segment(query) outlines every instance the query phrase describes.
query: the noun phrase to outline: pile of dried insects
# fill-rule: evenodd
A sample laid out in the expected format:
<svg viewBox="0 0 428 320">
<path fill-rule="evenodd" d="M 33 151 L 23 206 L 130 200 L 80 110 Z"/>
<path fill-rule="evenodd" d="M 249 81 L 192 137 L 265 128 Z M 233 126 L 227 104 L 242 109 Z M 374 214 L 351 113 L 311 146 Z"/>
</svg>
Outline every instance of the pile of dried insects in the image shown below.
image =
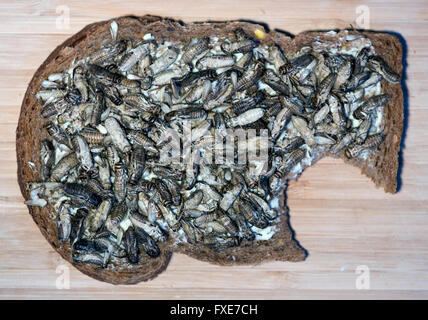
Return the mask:
<svg viewBox="0 0 428 320">
<path fill-rule="evenodd" d="M 340 40 L 347 45 L 338 49 L 323 45 L 322 41 L 292 54 L 282 51 L 279 46 L 262 44 L 257 37 L 238 28 L 230 38 L 212 36 L 197 38 L 184 45 L 165 41 L 161 42 L 148 33 L 141 39 L 117 39 L 117 24 L 113 21 L 111 42 L 86 58 L 73 62 L 69 69 L 50 75 L 42 84 L 36 96 L 42 107 L 41 115 L 46 121 L 47 140 L 42 141 L 40 153 L 42 167 L 39 181 L 28 184 L 31 198 L 26 204 L 44 206 L 49 202 L 54 207 L 60 240 L 70 244 L 74 261 L 92 263 L 106 268 L 112 257 L 128 259 L 131 264 L 160 255 L 159 244 L 173 235 L 175 239 L 220 250 L 247 242 L 269 240 L 275 232 L 279 213 L 277 193 L 282 181 L 295 177 L 311 163 L 317 153 L 346 151 L 347 157 L 365 157 L 368 151 L 376 149 L 382 141 L 382 109 L 390 98 L 382 92 L 382 81 L 398 83 L 400 78 L 376 53 L 369 40 L 362 35 L 348 35 Z M 237 144 L 259 145 L 262 136 L 254 135 L 243 142 L 232 140 L 232 158 L 220 162 L 213 159 L 214 150 L 221 149 L 233 129 L 267 131 L 267 158 L 263 161 L 237 162 L 234 150 Z M 172 140 L 171 131 L 184 141 L 179 143 L 181 161 L 165 163 L 161 160 L 165 145 Z M 185 135 L 190 127 L 191 135 Z"/>
</svg>

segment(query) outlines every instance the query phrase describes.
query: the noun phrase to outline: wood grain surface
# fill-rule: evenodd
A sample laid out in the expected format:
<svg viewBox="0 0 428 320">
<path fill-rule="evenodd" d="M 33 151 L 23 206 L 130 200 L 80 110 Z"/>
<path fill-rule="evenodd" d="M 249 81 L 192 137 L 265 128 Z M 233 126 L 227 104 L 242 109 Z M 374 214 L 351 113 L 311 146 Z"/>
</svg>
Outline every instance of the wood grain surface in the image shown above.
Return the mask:
<svg viewBox="0 0 428 320">
<path fill-rule="evenodd" d="M 239 299 L 378 298 L 428 298 L 428 90 L 428 1 L 418 1 L 218 1 L 98 1 L 10 1 L 0 0 L 0 284 L 0 298 L 51 299 L 78 298 L 89 299 L 109 298 L 152 299 Z M 407 81 L 406 128 L 400 176 L 401 186 L 398 194 L 390 195 L 377 188 L 355 168 L 344 165 L 341 161 L 327 158 L 307 170 L 296 183 L 292 183 L 288 190 L 288 204 L 291 210 L 291 224 L 299 241 L 310 252 L 306 261 L 298 263 L 275 262 L 255 266 L 221 267 L 198 261 L 183 255 L 174 255 L 168 269 L 153 281 L 132 286 L 114 286 L 94 280 L 82 274 L 58 256 L 44 239 L 29 215 L 16 181 L 15 133 L 20 107 L 27 85 L 36 69 L 54 48 L 89 23 L 127 14 L 141 15 L 150 14 L 172 17 L 186 21 L 245 19 L 267 23 L 271 29 L 277 28 L 294 33 L 314 29 L 343 28 L 369 22 L 370 29 L 394 31 L 402 36 L 407 53 L 406 64 Z M 370 290 L 358 289 L 358 269 L 368 267 Z M 58 289 L 57 285 L 64 274 L 69 269 L 70 289 Z M 369 10 L 369 20 L 361 21 L 361 10 Z M 69 12 L 69 25 L 60 15 Z"/>
</svg>

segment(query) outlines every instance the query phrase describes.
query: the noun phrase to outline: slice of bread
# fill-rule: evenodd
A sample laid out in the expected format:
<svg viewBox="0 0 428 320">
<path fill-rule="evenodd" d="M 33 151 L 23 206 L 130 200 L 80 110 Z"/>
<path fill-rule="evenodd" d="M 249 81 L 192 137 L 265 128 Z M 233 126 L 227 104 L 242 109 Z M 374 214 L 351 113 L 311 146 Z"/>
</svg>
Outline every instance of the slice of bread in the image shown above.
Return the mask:
<svg viewBox="0 0 428 320">
<path fill-rule="evenodd" d="M 251 35 L 256 31 L 260 38 L 261 43 L 279 45 L 286 54 L 295 53 L 305 46 L 313 46 L 315 42 L 336 43 L 340 37 L 344 37 L 345 32 L 304 32 L 293 38 L 278 32 L 266 32 L 263 26 L 246 22 L 208 22 L 185 24 L 169 19 L 151 16 L 136 17 L 126 16 L 89 25 L 57 47 L 38 69 L 30 82 L 23 101 L 16 136 L 16 143 L 18 167 L 18 181 L 24 198 L 29 200 L 30 196 L 26 187 L 29 182 L 40 180 L 40 145 L 46 134 L 40 114 L 41 108 L 35 96 L 42 82 L 51 73 L 68 68 L 74 59 L 79 59 L 89 55 L 111 40 L 110 25 L 114 19 L 119 25 L 118 39 L 139 38 L 150 32 L 159 41 L 165 40 L 175 43 L 187 43 L 193 38 L 207 36 L 232 36 L 235 29 L 239 26 Z M 198 259 L 222 265 L 241 264 L 254 264 L 269 260 L 292 261 L 303 261 L 307 254 L 294 238 L 294 234 L 289 223 L 289 218 L 285 202 L 285 185 L 280 200 L 281 220 L 278 225 L 279 229 L 270 240 L 244 243 L 239 246 L 222 250 L 214 250 L 201 245 L 197 245 L 181 242 L 177 245 L 173 236 L 166 242 L 160 244 L 161 254 L 158 258 L 147 259 L 138 264 L 129 264 L 126 259 L 113 258 L 106 268 L 101 268 L 94 265 L 74 262 L 71 257 L 70 246 L 59 241 L 53 206 L 48 205 L 42 208 L 29 206 L 29 211 L 44 236 L 58 253 L 82 272 L 94 278 L 115 284 L 132 284 L 151 279 L 155 277 L 166 268 L 173 252 L 184 253 Z M 376 152 L 370 152 L 366 158 L 347 159 L 342 150 L 339 154 L 331 156 L 339 157 L 357 167 L 379 187 L 383 187 L 386 192 L 394 193 L 397 187 L 398 156 L 403 126 L 403 98 L 401 86 L 384 81 L 382 88 L 391 98 L 383 112 L 382 125 L 384 129 L 385 139 Z M 349 36 L 362 34 L 370 40 L 375 50 L 397 73 L 402 74 L 402 51 L 400 41 L 393 35 L 383 33 L 348 31 Z M 314 163 L 327 154 L 321 154 L 314 159 Z"/>
</svg>

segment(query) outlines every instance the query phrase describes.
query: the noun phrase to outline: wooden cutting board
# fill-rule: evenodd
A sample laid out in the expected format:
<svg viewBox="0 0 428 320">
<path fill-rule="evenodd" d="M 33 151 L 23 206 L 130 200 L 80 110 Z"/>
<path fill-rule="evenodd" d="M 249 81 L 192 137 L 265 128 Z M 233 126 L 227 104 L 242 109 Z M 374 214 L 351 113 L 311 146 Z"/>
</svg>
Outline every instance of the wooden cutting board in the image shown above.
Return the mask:
<svg viewBox="0 0 428 320">
<path fill-rule="evenodd" d="M 424 1 L 395 1 L 391 3 L 380 1 L 207 1 L 151 1 L 108 2 L 104 1 L 74 1 L 66 6 L 60 1 L 9 1 L 1 0 L 0 5 L 0 251 L 0 298 L 56 298 L 203 299 L 252 298 L 256 299 L 321 298 L 428 298 L 428 90 L 428 3 Z M 58 256 L 45 240 L 28 214 L 16 180 L 15 132 L 21 103 L 27 85 L 36 69 L 54 48 L 89 23 L 127 14 L 142 15 L 147 13 L 181 19 L 185 21 L 245 19 L 267 23 L 271 29 L 279 28 L 293 33 L 313 29 L 345 28 L 351 26 L 368 26 L 375 30 L 391 30 L 403 36 L 407 50 L 407 99 L 406 128 L 401 171 L 401 188 L 396 195 L 386 195 L 356 170 L 335 159 L 324 159 L 304 173 L 298 182 L 292 183 L 288 190 L 291 224 L 300 242 L 310 253 L 306 261 L 299 263 L 274 262 L 255 266 L 221 267 L 198 261 L 183 255 L 174 255 L 168 269 L 153 281 L 132 286 L 114 286 L 94 280 L 82 274 Z M 61 289 L 62 280 L 68 273 L 70 280 L 70 289 Z"/>
</svg>

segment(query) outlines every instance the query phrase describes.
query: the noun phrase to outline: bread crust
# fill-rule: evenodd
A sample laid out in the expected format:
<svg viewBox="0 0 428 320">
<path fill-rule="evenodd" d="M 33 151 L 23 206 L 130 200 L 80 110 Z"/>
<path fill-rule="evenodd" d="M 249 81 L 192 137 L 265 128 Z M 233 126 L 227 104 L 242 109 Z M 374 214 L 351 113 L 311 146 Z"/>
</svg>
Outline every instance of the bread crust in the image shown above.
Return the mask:
<svg viewBox="0 0 428 320">
<path fill-rule="evenodd" d="M 233 21 L 214 23 L 208 22 L 184 24 L 170 19 L 147 15 L 142 17 L 127 16 L 90 24 L 56 48 L 38 69 L 31 80 L 23 100 L 16 135 L 16 147 L 18 166 L 18 183 L 25 199 L 29 199 L 29 193 L 26 188 L 27 182 L 39 180 L 40 164 L 40 143 L 46 136 L 40 115 L 40 105 L 34 97 L 43 80 L 51 73 L 66 68 L 76 57 L 81 58 L 96 50 L 110 40 L 110 24 L 114 19 L 119 25 L 118 38 L 135 38 L 150 33 L 161 39 L 177 42 L 186 43 L 192 38 L 206 35 L 229 36 L 238 26 L 251 33 L 257 28 L 266 31 L 263 26 L 251 23 Z M 70 246 L 59 241 L 55 221 L 51 217 L 54 209 L 49 205 L 43 208 L 28 206 L 29 212 L 45 238 L 58 253 L 82 272 L 96 279 L 114 284 L 132 284 L 152 279 L 166 269 L 173 251 L 183 253 L 198 259 L 221 265 L 240 264 L 255 264 L 269 260 L 292 261 L 303 261 L 308 254 L 294 238 L 294 234 L 289 223 L 289 216 L 287 212 L 284 186 L 280 201 L 281 219 L 278 225 L 279 230 L 269 241 L 257 241 L 236 247 L 218 251 L 199 245 L 184 243 L 175 244 L 175 239 L 171 237 L 167 242 L 160 244 L 161 254 L 158 258 L 143 259 L 143 262 L 136 265 L 129 264 L 125 259 L 114 258 L 104 270 L 94 265 L 75 263 L 71 257 Z M 369 155 L 366 161 L 355 159 L 348 160 L 342 153 L 334 155 L 357 167 L 379 187 L 383 187 L 386 192 L 394 193 L 397 185 L 398 155 L 403 127 L 403 97 L 401 86 L 385 82 L 382 89 L 391 96 L 391 100 L 384 110 L 385 141 L 375 153 Z M 400 40 L 391 34 L 381 33 L 363 32 L 371 41 L 375 49 L 396 72 L 402 73 L 402 50 Z M 309 45 L 317 36 L 324 40 L 329 37 L 336 37 L 341 34 L 328 36 L 321 32 L 304 32 L 293 38 L 277 32 L 268 32 L 262 42 L 269 44 L 276 43 L 286 52 L 295 52 L 304 45 Z M 29 167 L 28 162 L 35 163 L 35 168 Z"/>
</svg>

